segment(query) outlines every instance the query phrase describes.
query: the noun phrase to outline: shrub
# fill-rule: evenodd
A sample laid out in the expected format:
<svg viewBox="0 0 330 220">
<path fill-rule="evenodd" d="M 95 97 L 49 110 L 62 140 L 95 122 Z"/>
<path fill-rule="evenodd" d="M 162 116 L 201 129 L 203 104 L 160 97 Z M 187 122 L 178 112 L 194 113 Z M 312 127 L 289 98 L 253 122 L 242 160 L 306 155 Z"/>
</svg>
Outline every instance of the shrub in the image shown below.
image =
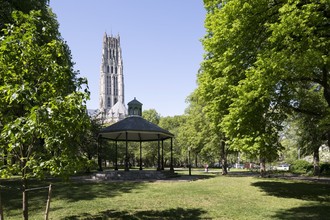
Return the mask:
<svg viewBox="0 0 330 220">
<path fill-rule="evenodd" d="M 290 170 L 294 173 L 304 174 L 312 170 L 313 170 L 313 165 L 308 162 L 304 160 L 297 160 L 293 162 L 290 168 Z"/>
<path fill-rule="evenodd" d="M 330 164 L 328 163 L 323 163 L 322 165 L 321 163 L 320 169 L 320 173 L 324 175 L 330 175 Z"/>
</svg>

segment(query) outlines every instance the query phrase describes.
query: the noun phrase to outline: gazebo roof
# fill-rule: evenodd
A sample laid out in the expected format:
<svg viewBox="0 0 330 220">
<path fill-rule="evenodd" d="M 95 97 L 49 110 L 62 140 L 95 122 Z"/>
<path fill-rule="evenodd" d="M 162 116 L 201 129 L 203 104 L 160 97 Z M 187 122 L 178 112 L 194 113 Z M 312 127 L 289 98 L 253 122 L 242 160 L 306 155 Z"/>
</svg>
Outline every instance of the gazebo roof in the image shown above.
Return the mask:
<svg viewBox="0 0 330 220">
<path fill-rule="evenodd" d="M 174 135 L 168 131 L 159 127 L 159 126 L 148 121 L 139 116 L 130 116 L 120 121 L 105 128 L 101 129 L 99 134 L 104 138 L 119 141 L 152 141 L 163 140 L 168 139 L 174 137 Z M 127 138 L 125 137 L 127 133 Z"/>
<path fill-rule="evenodd" d="M 127 104 L 130 105 L 141 105 L 142 107 L 142 103 L 137 100 L 136 100 L 135 96 L 134 99 Z"/>
</svg>

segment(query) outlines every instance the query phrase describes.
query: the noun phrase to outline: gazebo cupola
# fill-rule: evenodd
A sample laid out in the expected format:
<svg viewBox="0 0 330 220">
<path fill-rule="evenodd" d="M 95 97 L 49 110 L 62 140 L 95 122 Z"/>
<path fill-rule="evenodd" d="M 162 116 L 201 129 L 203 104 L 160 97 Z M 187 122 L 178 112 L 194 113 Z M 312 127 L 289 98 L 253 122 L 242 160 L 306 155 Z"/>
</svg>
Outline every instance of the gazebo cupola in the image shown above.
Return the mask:
<svg viewBox="0 0 330 220">
<path fill-rule="evenodd" d="M 130 101 L 128 104 L 128 115 L 131 116 L 138 116 L 142 117 L 142 103 L 140 103 L 134 96 L 134 100 Z"/>
</svg>

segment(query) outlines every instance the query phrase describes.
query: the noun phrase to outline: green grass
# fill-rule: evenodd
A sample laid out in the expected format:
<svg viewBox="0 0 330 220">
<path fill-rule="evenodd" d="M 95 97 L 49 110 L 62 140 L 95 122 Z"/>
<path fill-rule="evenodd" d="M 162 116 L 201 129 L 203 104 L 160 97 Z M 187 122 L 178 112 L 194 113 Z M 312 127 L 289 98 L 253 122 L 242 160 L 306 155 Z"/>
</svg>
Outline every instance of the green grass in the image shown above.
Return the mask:
<svg viewBox="0 0 330 220">
<path fill-rule="evenodd" d="M 210 172 L 205 176 L 206 178 L 188 182 L 175 180 L 151 182 L 114 182 L 90 183 L 75 182 L 67 183 L 54 181 L 50 214 L 50 219 L 64 219 L 68 220 L 85 219 L 216 219 L 328 219 L 330 207 L 330 184 L 291 181 L 276 179 L 266 179 L 245 175 L 221 176 Z M 2 189 L 2 197 L 5 220 L 21 219 L 21 195 L 17 189 Z M 31 219 L 43 219 L 44 212 L 47 196 L 47 189 L 36 192 L 30 192 L 29 214 Z M 20 186 L 18 181 L 4 181 L 0 184 L 15 187 Z M 45 186 L 49 183 L 33 181 L 30 186 Z M 201 175 L 203 172 L 193 171 L 192 175 Z M 188 171 L 180 171 L 179 175 L 186 175 Z"/>
</svg>

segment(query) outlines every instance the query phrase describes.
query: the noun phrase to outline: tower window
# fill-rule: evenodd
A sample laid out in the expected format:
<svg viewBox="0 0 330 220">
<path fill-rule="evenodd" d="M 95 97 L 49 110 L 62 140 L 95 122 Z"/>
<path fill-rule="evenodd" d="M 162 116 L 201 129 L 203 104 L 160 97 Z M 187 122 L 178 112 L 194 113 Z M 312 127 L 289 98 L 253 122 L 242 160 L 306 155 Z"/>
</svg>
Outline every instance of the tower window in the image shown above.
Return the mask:
<svg viewBox="0 0 330 220">
<path fill-rule="evenodd" d="M 111 66 L 111 73 L 113 73 L 113 66 Z"/>
<path fill-rule="evenodd" d="M 109 96 L 107 102 L 107 107 L 109 107 L 110 109 L 111 105 L 111 100 Z"/>
<path fill-rule="evenodd" d="M 116 76 L 114 79 L 114 95 L 117 96 L 118 94 L 118 80 Z"/>
<path fill-rule="evenodd" d="M 107 72 L 109 72 L 109 66 L 107 64 Z"/>
<path fill-rule="evenodd" d="M 115 74 L 117 74 L 117 67 L 115 67 Z"/>
</svg>

